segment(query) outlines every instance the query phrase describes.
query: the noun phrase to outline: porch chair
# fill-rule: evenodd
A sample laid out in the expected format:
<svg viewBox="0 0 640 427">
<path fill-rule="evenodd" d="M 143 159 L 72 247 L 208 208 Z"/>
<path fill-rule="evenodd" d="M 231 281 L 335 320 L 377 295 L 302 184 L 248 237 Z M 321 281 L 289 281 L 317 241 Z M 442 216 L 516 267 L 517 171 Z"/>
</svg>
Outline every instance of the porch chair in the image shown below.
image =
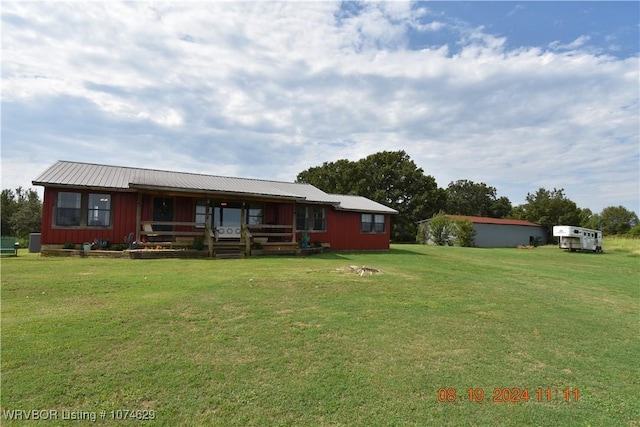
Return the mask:
<svg viewBox="0 0 640 427">
<path fill-rule="evenodd" d="M 158 241 L 158 239 L 161 235 L 154 231 L 152 225 L 150 224 L 143 224 L 143 230 L 145 233 L 148 242 L 157 241 Z"/>
</svg>

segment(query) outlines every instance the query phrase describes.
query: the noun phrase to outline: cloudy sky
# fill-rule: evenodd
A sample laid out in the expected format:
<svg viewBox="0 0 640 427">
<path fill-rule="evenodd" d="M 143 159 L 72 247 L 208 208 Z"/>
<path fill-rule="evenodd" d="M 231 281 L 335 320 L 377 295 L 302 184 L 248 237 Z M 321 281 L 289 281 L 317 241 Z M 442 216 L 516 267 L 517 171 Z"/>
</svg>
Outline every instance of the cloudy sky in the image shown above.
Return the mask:
<svg viewBox="0 0 640 427">
<path fill-rule="evenodd" d="M 304 169 L 340 159 L 356 160 L 383 150 L 402 150 L 443 188 L 458 178 L 487 183 L 516 205 L 539 188 L 565 188 L 565 194 L 579 206 L 599 213 L 605 206 L 622 205 L 640 214 L 639 2 L 401 2 L 369 3 L 332 1 L 292 3 L 263 2 L 215 3 L 173 2 L 2 2 L 2 188 L 32 187 L 31 181 L 56 160 L 64 160 L 291 181 Z"/>
</svg>

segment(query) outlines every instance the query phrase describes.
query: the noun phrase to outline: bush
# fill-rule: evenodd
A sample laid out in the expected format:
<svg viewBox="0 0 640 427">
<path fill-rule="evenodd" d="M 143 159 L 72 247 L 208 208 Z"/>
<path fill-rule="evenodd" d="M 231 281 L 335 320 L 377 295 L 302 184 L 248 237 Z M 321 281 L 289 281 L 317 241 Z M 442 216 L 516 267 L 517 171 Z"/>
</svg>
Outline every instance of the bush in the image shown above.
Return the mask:
<svg viewBox="0 0 640 427">
<path fill-rule="evenodd" d="M 475 238 L 476 232 L 471 221 L 466 219 L 458 219 L 454 221 L 454 230 L 456 244 L 463 247 L 473 247 L 475 244 Z"/>
<path fill-rule="evenodd" d="M 75 249 L 75 244 L 71 242 L 65 242 L 63 246 L 63 249 Z"/>
<path fill-rule="evenodd" d="M 630 237 L 639 238 L 640 238 L 640 224 L 637 224 L 633 227 L 632 227 L 626 235 Z"/>
<path fill-rule="evenodd" d="M 417 238 L 420 243 L 441 245 L 450 245 L 454 232 L 454 221 L 442 212 L 440 212 L 432 217 L 432 219 L 426 222 L 420 224 Z"/>
<path fill-rule="evenodd" d="M 427 222 L 421 223 L 418 227 L 418 233 L 416 239 L 420 244 L 451 245 L 454 243 L 460 246 L 471 247 L 475 245 L 475 230 L 471 221 L 464 219 L 453 219 L 441 212 Z"/>
<path fill-rule="evenodd" d="M 198 239 L 194 239 L 193 243 L 191 247 L 192 249 L 199 250 L 203 250 L 204 248 L 204 243 L 202 240 Z"/>
</svg>

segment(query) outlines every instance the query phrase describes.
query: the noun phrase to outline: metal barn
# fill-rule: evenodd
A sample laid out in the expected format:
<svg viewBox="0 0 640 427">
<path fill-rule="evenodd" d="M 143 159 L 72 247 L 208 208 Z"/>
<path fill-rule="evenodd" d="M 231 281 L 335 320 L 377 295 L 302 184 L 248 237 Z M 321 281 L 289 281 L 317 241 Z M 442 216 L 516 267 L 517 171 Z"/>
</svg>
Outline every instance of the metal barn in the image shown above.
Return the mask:
<svg viewBox="0 0 640 427">
<path fill-rule="evenodd" d="M 474 216 L 446 215 L 450 218 L 455 219 L 466 219 L 472 222 L 476 233 L 475 238 L 475 246 L 480 247 L 506 247 L 529 246 L 542 245 L 547 243 L 546 231 L 543 226 L 523 220 L 507 219 Z"/>
<path fill-rule="evenodd" d="M 469 216 L 461 216 L 451 215 L 452 218 L 469 219 L 473 224 L 476 232 L 475 241 L 475 245 L 479 247 L 509 247 L 542 245 L 547 243 L 546 231 L 543 226 L 528 221 L 511 219 L 502 219 L 485 217 Z"/>
</svg>

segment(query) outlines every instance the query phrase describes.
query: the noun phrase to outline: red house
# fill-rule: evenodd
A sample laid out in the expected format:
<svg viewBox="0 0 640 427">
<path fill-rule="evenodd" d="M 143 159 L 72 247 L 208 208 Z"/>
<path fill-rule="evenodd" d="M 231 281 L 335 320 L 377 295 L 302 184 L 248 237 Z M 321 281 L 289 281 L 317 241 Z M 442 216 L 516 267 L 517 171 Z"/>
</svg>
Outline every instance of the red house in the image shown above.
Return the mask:
<svg viewBox="0 0 640 427">
<path fill-rule="evenodd" d="M 76 245 L 101 239 L 114 243 L 123 243 L 125 237 L 132 237 L 141 247 L 177 243 L 201 239 L 211 254 L 222 245 L 247 245 L 260 241 L 265 250 L 283 250 L 320 242 L 336 250 L 389 250 L 390 217 L 398 211 L 363 197 L 328 194 L 309 184 L 304 184 L 113 166 L 63 161 L 57 161 L 32 182 L 44 187 L 41 242 L 44 249 L 61 248 L 67 241 Z"/>
</svg>

